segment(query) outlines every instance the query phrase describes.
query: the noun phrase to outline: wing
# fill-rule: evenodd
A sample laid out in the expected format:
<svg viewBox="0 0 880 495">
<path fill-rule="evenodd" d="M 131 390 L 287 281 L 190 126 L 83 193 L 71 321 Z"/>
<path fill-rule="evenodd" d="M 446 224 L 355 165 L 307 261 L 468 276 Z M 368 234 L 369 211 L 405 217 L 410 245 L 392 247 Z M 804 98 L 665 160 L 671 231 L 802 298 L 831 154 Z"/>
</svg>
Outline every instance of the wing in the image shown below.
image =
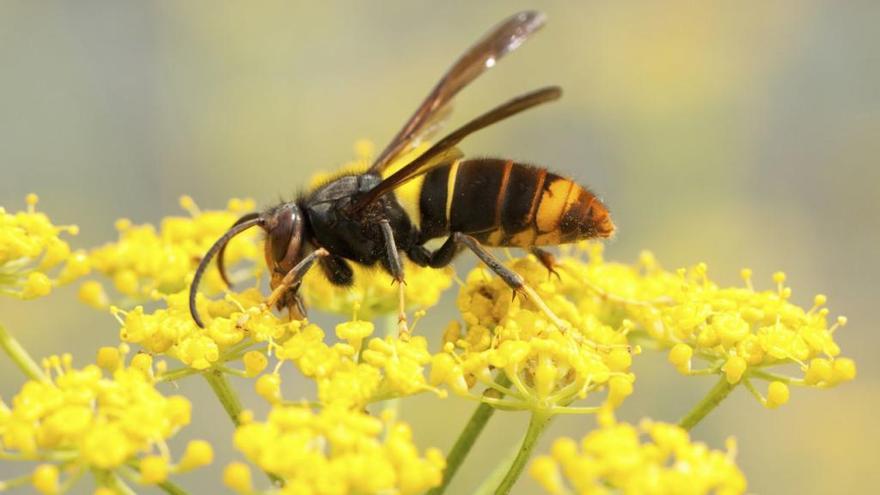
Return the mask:
<svg viewBox="0 0 880 495">
<path fill-rule="evenodd" d="M 413 179 L 427 172 L 436 166 L 462 156 L 456 147 L 459 142 L 469 135 L 484 128 L 535 106 L 560 99 L 562 93 L 560 88 L 554 86 L 541 89 L 522 95 L 507 102 L 474 119 L 440 140 L 418 157 L 359 198 L 352 204 L 351 212 L 356 213 L 377 199 Z"/>
<path fill-rule="evenodd" d="M 371 172 L 381 172 L 414 141 L 420 140 L 426 130 L 439 127 L 436 123 L 443 119 L 441 115 L 449 110 L 448 105 L 458 92 L 486 70 L 494 66 L 503 56 L 519 47 L 530 35 L 542 27 L 546 18 L 541 12 L 526 11 L 511 16 L 487 34 L 457 60 L 441 79 L 407 122 L 378 156 L 370 168 Z"/>
</svg>

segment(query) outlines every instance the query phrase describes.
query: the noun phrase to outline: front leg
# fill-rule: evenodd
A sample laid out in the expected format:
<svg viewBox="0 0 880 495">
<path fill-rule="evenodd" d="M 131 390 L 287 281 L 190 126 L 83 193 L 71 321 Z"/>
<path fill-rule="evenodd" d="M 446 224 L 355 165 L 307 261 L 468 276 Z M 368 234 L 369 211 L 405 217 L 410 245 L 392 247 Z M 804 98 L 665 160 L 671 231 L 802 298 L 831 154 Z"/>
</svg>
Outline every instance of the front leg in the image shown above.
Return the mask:
<svg viewBox="0 0 880 495">
<path fill-rule="evenodd" d="M 379 221 L 382 232 L 386 251 L 385 256 L 385 263 L 389 271 L 393 278 L 394 282 L 398 284 L 399 296 L 398 327 L 400 336 L 409 335 L 408 325 L 405 310 L 405 277 L 403 263 L 397 248 L 392 227 L 387 219 Z"/>
<path fill-rule="evenodd" d="M 278 285 L 274 288 L 267 301 L 266 305 L 270 308 L 279 302 L 291 288 L 298 288 L 303 278 L 316 261 L 329 255 L 329 252 L 323 248 L 319 248 L 308 255 L 293 267 L 280 281 Z"/>
</svg>

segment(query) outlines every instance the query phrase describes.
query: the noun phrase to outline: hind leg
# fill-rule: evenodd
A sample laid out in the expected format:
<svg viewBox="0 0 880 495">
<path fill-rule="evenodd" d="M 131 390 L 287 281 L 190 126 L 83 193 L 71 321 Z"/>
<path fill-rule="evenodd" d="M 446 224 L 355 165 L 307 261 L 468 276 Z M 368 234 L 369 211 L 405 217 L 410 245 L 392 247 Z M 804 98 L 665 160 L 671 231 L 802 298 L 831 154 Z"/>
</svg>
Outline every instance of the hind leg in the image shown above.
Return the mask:
<svg viewBox="0 0 880 495">
<path fill-rule="evenodd" d="M 554 254 L 544 249 L 537 247 L 533 247 L 528 250 L 529 252 L 534 255 L 537 259 L 548 271 L 548 279 L 555 275 L 557 279 L 561 279 L 558 272 L 555 269 L 557 262 Z"/>
<path fill-rule="evenodd" d="M 474 237 L 460 233 L 453 233 L 441 247 L 432 253 L 422 246 L 418 246 L 408 253 L 413 261 L 424 266 L 430 266 L 436 268 L 449 265 L 462 246 L 469 249 L 513 290 L 515 294 L 522 294 L 529 298 L 550 320 L 558 329 L 565 330 L 571 326 L 558 317 L 544 302 L 534 289 L 530 287 L 520 275 L 504 265 L 479 243 Z"/>
</svg>

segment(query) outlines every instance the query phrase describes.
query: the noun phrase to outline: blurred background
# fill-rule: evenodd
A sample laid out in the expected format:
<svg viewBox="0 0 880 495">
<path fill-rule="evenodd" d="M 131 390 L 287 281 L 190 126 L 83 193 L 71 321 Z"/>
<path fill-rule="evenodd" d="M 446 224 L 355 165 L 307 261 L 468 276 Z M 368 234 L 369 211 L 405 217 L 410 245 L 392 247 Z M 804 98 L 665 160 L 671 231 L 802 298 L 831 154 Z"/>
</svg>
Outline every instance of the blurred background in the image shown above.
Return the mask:
<svg viewBox="0 0 880 495">
<path fill-rule="evenodd" d="M 757 284 L 768 288 L 773 270 L 787 271 L 796 302 L 809 306 L 815 293 L 827 293 L 832 314 L 850 317 L 836 339 L 860 367 L 857 381 L 833 390 L 794 389 L 790 404 L 770 412 L 739 389 L 693 433 L 717 449 L 731 433 L 739 439 L 739 461 L 754 493 L 867 493 L 877 487 L 876 446 L 880 441 L 874 408 L 880 406 L 877 326 L 880 228 L 880 97 L 880 2 L 828 1 L 724 2 L 327 2 L 2 2 L 0 9 L 0 204 L 10 210 L 23 209 L 25 193 L 38 192 L 41 206 L 57 223 L 76 223 L 82 228 L 73 245 L 86 248 L 115 238 L 114 219 L 154 222 L 179 212 L 178 196 L 189 193 L 205 208 L 223 207 L 230 196 L 251 196 L 264 206 L 294 195 L 316 171 L 332 169 L 353 157 L 353 141 L 367 137 L 382 147 L 454 59 L 492 25 L 519 9 L 536 8 L 549 14 L 548 26 L 526 45 L 458 97 L 452 126 L 518 93 L 546 84 L 562 85 L 564 99 L 468 138 L 463 148 L 472 155 L 498 155 L 546 165 L 591 185 L 610 205 L 620 232 L 606 249 L 607 258 L 629 262 L 647 247 L 669 268 L 707 261 L 713 279 L 738 285 L 740 267 L 753 267 Z M 76 303 L 73 287 L 36 302 L 0 301 L 0 318 L 36 356 L 72 350 L 82 366 L 98 346 L 117 343 L 115 320 Z M 677 376 L 661 355 L 636 358 L 636 392 L 620 411 L 623 419 L 677 420 L 715 381 Z M 195 420 L 184 437 L 215 437 L 220 462 L 181 481 L 195 493 L 217 491 L 223 463 L 234 457 L 228 420 L 200 380 L 183 380 L 181 391 L 196 398 Z M 404 402 L 403 417 L 414 424 L 418 445 L 448 449 L 472 409 L 472 404 L 426 396 Z M 450 491 L 465 494 L 517 441 L 527 422 L 525 415 L 498 414 Z M 573 417 L 557 420 L 539 450 L 560 434 L 580 437 L 592 427 L 593 418 Z M 0 395 L 9 399 L 23 381 L 7 359 L 0 357 Z M 452 310 L 451 296 L 419 328 L 436 336 Z M 0 480 L 22 472 L 21 467 L 0 462 Z M 534 493 L 538 487 L 524 477 L 516 493 Z M 460 264 L 460 273 L 474 264 L 469 257 Z"/>
</svg>

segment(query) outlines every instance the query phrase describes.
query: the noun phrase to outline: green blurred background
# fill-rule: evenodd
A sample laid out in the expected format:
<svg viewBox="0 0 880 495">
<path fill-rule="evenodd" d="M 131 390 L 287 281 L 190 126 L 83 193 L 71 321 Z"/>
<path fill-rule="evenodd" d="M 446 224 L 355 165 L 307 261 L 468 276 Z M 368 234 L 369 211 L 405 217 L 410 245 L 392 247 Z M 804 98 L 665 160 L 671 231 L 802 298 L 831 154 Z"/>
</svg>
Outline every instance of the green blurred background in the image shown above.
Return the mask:
<svg viewBox="0 0 880 495">
<path fill-rule="evenodd" d="M 470 154 L 500 155 L 547 165 L 591 185 L 610 205 L 620 233 L 606 248 L 609 259 L 633 260 L 641 249 L 650 248 L 669 269 L 705 260 L 717 281 L 737 285 L 740 267 L 753 267 L 758 283 L 768 288 L 773 270 L 786 270 L 797 302 L 809 306 L 815 293 L 828 293 L 832 315 L 847 314 L 850 324 L 836 335 L 845 353 L 858 361 L 858 380 L 834 390 L 794 389 L 790 404 L 769 412 L 740 389 L 693 432 L 718 449 L 730 433 L 739 438 L 739 461 L 754 493 L 867 493 L 877 487 L 878 405 L 878 312 L 880 152 L 880 1 L 629 2 L 56 2 L 2 2 L 0 11 L 0 205 L 19 210 L 28 191 L 40 193 L 40 208 L 60 223 L 77 223 L 82 229 L 74 245 L 91 246 L 114 238 L 113 221 L 120 216 L 147 223 L 178 212 L 177 197 L 190 193 L 202 207 L 222 207 L 231 196 L 250 196 L 264 206 L 295 194 L 315 171 L 331 169 L 351 158 L 353 141 L 365 137 L 383 146 L 455 57 L 492 25 L 519 9 L 545 10 L 550 20 L 543 32 L 464 92 L 456 104 L 455 124 L 511 96 L 545 84 L 559 84 L 567 91 L 562 101 L 486 130 L 463 145 Z M 76 304 L 73 287 L 36 302 L 0 301 L 0 318 L 35 355 L 74 351 L 79 365 L 91 360 L 96 347 L 117 342 L 114 319 Z M 676 420 L 711 386 L 713 379 L 679 377 L 660 355 L 636 358 L 636 393 L 621 410 L 622 418 Z M 403 417 L 415 425 L 418 445 L 449 448 L 473 404 L 424 396 L 404 401 Z M 451 491 L 464 494 L 514 445 L 528 418 L 501 413 L 491 424 Z M 180 390 L 195 398 L 195 421 L 183 437 L 214 437 L 220 460 L 233 459 L 228 420 L 200 380 L 184 380 Z M 557 420 L 539 450 L 560 434 L 579 437 L 593 425 L 593 418 L 573 417 Z M 184 477 L 183 484 L 202 494 L 218 490 L 221 462 L 209 470 Z M 22 381 L 7 359 L 0 359 L 0 395 L 9 399 Z M 449 295 L 419 329 L 437 335 L 453 306 Z M 2 463 L 0 479 L 23 472 L 22 467 Z M 302 384 L 288 379 L 288 397 L 303 394 Z M 535 493 L 537 485 L 523 480 L 516 493 Z M 260 404 L 248 390 L 245 401 Z M 459 272 L 474 264 L 466 258 Z"/>
</svg>

